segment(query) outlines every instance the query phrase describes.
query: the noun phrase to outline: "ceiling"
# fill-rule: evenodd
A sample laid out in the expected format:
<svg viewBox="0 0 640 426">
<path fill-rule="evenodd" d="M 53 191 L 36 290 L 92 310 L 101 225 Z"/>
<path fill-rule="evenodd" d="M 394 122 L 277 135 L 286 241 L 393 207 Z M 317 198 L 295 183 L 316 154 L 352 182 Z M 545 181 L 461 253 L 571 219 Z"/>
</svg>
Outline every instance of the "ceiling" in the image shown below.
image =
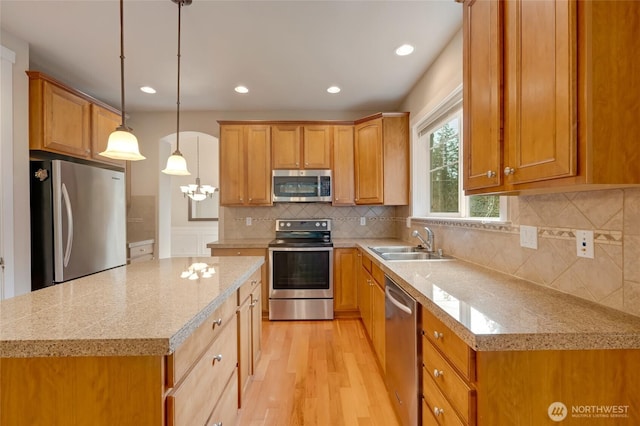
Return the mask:
<svg viewBox="0 0 640 426">
<path fill-rule="evenodd" d="M 385 111 L 394 110 L 461 26 L 462 6 L 452 0 L 390 1 L 241 1 L 193 0 L 192 4 L 182 8 L 181 85 L 180 110 L 261 111 Z M 0 5 L 1 28 L 30 44 L 30 69 L 42 71 L 110 105 L 120 108 L 119 0 L 1 0 Z M 177 38 L 178 6 L 170 0 L 125 0 L 124 19 L 126 111 L 175 110 L 177 87 Z M 415 46 L 414 54 L 403 57 L 396 56 L 394 50 L 405 42 Z M 233 90 L 238 84 L 247 86 L 250 92 L 241 96 Z M 153 86 L 158 92 L 151 96 L 138 89 L 145 85 Z M 325 90 L 333 84 L 343 88 L 339 94 L 331 95 Z"/>
</svg>

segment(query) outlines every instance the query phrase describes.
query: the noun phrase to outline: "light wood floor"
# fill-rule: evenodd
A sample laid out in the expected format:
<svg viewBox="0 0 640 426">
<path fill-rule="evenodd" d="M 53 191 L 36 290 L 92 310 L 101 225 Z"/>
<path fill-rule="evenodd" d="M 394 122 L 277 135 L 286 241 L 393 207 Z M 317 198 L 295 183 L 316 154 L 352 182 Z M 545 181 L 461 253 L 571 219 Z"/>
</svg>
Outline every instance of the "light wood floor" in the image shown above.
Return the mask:
<svg viewBox="0 0 640 426">
<path fill-rule="evenodd" d="M 331 321 L 263 321 L 263 344 L 262 353 L 256 372 L 248 389 L 246 403 L 240 412 L 238 424 L 242 426 L 266 425 L 271 426 L 315 425 L 348 426 L 398 425 L 381 373 L 360 321 L 356 319 L 342 319 Z"/>
</svg>

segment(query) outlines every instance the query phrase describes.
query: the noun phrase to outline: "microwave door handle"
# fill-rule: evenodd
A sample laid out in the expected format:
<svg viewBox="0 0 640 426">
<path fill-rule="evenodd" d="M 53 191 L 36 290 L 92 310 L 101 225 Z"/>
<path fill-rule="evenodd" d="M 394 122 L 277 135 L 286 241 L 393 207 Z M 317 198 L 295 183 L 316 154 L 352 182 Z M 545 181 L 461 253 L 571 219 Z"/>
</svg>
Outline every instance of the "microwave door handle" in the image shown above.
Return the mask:
<svg viewBox="0 0 640 426">
<path fill-rule="evenodd" d="M 65 184 L 63 183 L 61 187 L 62 191 L 62 196 L 64 199 L 67 215 L 68 226 L 67 231 L 67 242 L 64 254 L 64 267 L 67 267 L 70 259 L 72 249 L 73 241 L 73 235 L 74 231 L 73 226 L 73 213 L 69 195 Z"/>
</svg>

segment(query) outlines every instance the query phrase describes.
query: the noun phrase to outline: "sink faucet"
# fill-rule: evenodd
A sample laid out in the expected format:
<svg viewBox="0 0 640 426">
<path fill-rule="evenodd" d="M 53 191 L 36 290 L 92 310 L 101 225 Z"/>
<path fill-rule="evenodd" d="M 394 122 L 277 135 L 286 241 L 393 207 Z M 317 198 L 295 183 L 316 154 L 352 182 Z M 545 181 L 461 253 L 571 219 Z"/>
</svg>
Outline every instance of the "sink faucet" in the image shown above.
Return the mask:
<svg viewBox="0 0 640 426">
<path fill-rule="evenodd" d="M 427 240 L 424 239 L 418 231 L 419 230 L 415 230 L 412 232 L 412 236 L 418 238 L 421 242 L 423 246 L 427 249 L 427 251 L 431 252 L 433 251 L 433 247 L 434 237 L 432 230 L 428 227 L 424 227 L 425 230 L 427 235 Z"/>
</svg>

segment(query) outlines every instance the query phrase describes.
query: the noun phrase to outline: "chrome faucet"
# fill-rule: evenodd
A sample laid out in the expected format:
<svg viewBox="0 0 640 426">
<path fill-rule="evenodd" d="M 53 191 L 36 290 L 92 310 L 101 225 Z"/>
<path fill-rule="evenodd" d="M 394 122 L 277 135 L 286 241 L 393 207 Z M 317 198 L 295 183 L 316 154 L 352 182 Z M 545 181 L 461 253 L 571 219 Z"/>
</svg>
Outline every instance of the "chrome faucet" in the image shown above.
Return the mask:
<svg viewBox="0 0 640 426">
<path fill-rule="evenodd" d="M 427 240 L 424 239 L 418 231 L 419 230 L 415 230 L 412 232 L 412 236 L 418 238 L 421 242 L 428 252 L 432 252 L 433 250 L 434 235 L 432 231 L 429 227 L 424 227 L 425 230 L 427 235 Z"/>
</svg>

